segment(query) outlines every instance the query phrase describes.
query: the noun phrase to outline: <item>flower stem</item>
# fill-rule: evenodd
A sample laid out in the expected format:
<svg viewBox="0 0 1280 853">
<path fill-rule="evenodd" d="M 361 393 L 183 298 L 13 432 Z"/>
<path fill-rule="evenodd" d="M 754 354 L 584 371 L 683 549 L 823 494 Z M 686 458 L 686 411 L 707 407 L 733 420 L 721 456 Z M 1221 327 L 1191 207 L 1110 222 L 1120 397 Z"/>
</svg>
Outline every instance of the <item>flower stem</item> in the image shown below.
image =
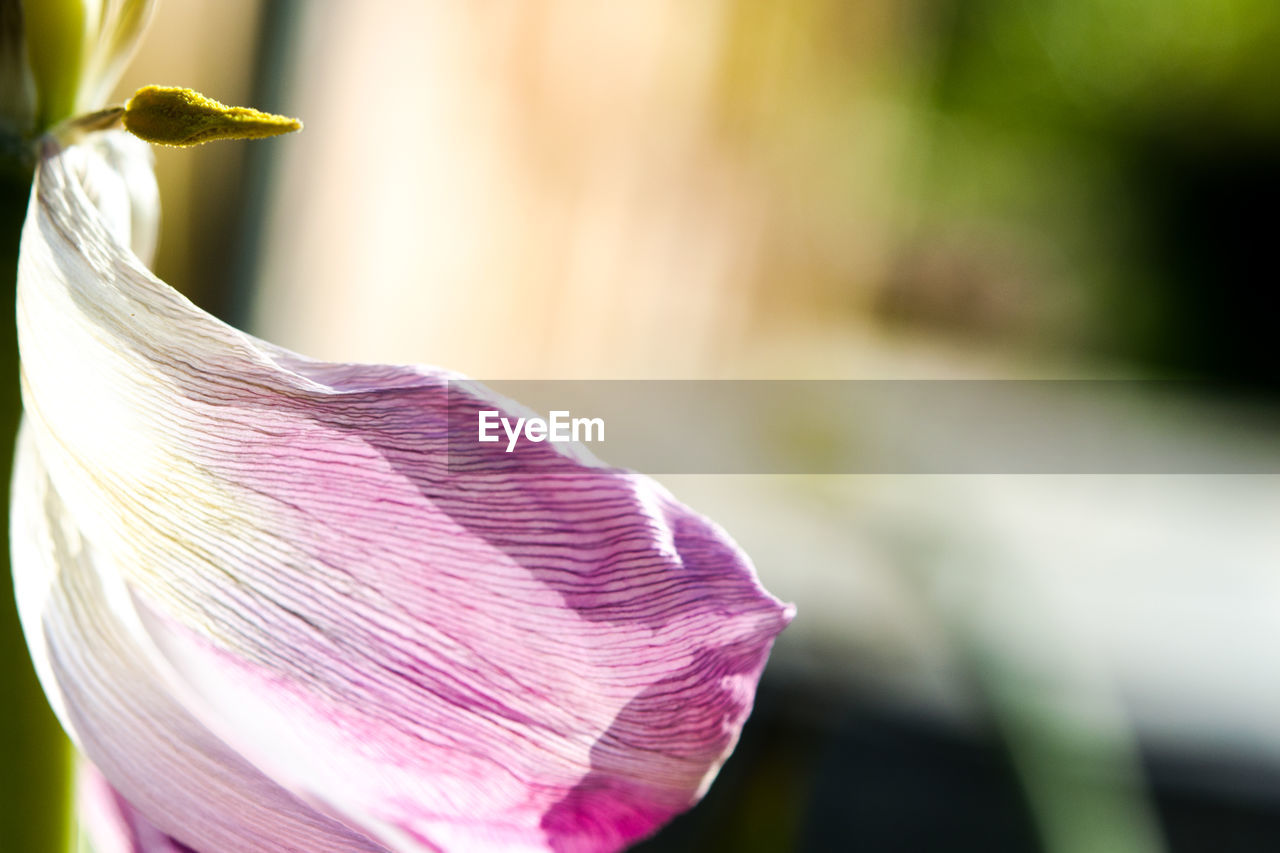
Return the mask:
<svg viewBox="0 0 1280 853">
<path fill-rule="evenodd" d="M 0 703 L 0 754 L 6 757 L 0 772 L 0 836 L 7 851 L 66 851 L 70 842 L 71 776 L 70 747 L 46 701 L 32 667 L 15 606 L 12 583 L 7 582 L 0 597 L 0 682 L 4 690 Z M 8 573 L 9 484 L 14 440 L 20 410 L 16 342 L 13 311 L 19 239 L 29 197 L 31 172 L 8 161 L 0 164 L 0 282 L 4 283 L 5 318 L 0 323 L 0 484 L 0 525 L 6 533 L 2 561 Z"/>
</svg>

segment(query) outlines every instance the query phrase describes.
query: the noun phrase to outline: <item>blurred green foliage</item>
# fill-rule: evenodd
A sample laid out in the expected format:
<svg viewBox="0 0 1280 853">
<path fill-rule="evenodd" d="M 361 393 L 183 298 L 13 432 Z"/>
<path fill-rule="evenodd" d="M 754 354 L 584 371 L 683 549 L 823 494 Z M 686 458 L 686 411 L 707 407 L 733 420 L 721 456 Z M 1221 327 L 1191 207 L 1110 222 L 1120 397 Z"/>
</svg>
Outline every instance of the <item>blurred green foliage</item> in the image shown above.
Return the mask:
<svg viewBox="0 0 1280 853">
<path fill-rule="evenodd" d="M 931 91 L 930 159 L 920 198 L 920 229 L 912 248 L 959 241 L 984 281 L 977 287 L 1017 305 L 1014 318 L 998 331 L 1167 371 L 1243 381 L 1272 380 L 1277 374 L 1261 314 L 1279 307 L 1262 282 L 1276 268 L 1266 244 L 1280 177 L 1280 104 L 1274 86 L 1280 75 L 1280 5 L 1262 0 L 1147 0 L 1118 4 L 1091 0 L 954 0 L 939 5 L 938 60 Z M 917 298 L 897 299 L 907 313 L 929 314 L 929 283 L 917 283 Z"/>
<path fill-rule="evenodd" d="M 1280 4 L 1259 0 L 921 0 L 903 3 L 771 2 L 734 6 L 727 20 L 714 119 L 727 150 L 739 152 L 746 174 L 766 187 L 770 219 L 762 234 L 760 300 L 766 312 L 808 304 L 921 328 L 1153 373 L 1248 381 L 1274 379 L 1278 363 L 1265 346 L 1265 317 L 1280 307 L 1262 282 L 1275 274 L 1267 233 L 1280 182 Z"/>
</svg>

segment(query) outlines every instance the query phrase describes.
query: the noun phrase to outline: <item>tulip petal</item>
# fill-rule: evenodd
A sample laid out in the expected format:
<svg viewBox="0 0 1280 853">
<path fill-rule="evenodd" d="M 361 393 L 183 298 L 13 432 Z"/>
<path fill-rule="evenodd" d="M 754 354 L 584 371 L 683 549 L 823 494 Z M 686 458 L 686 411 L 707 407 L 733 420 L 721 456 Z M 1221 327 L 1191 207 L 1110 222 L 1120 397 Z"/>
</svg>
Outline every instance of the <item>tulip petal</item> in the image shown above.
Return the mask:
<svg viewBox="0 0 1280 853">
<path fill-rule="evenodd" d="M 737 740 L 774 638 L 792 615 L 758 584 L 749 560 L 719 528 L 682 505 L 651 480 L 539 444 L 506 467 L 450 463 L 450 439 L 483 408 L 513 408 L 478 386 L 451 385 L 452 373 L 428 368 L 324 364 L 299 357 L 221 324 L 156 279 L 129 253 L 82 189 L 84 148 L 49 153 L 40 166 L 20 263 L 19 326 L 30 433 L 65 514 L 126 591 L 145 639 L 180 685 L 174 694 L 219 740 L 282 786 L 396 850 L 615 850 L 648 833 L 698 800 Z M 103 758 L 86 748 L 114 784 L 124 787 Z"/>
<path fill-rule="evenodd" d="M 145 636 L 121 573 L 110 569 L 74 526 L 44 470 L 29 428 L 20 432 L 14 473 L 11 546 L 20 614 L 38 674 L 63 727 L 117 787 L 163 833 L 207 851 L 375 851 L 383 848 L 309 807 L 275 784 L 209 731 L 182 705 L 182 686 Z"/>
<path fill-rule="evenodd" d="M 99 133 L 93 135 L 86 143 L 96 155 L 79 159 L 80 182 L 89 200 L 101 215 L 101 222 L 110 228 L 117 241 L 129 247 L 142 264 L 150 264 L 157 242 L 160 214 L 159 192 L 153 170 L 154 159 L 150 146 L 127 133 Z"/>
<path fill-rule="evenodd" d="M 82 760 L 76 774 L 76 809 L 81 838 L 93 853 L 193 853 L 190 848 L 165 833 L 153 824 L 113 787 L 92 764 Z"/>
<path fill-rule="evenodd" d="M 85 58 L 85 73 L 82 79 L 79 106 L 86 111 L 106 102 L 108 96 L 134 52 L 155 8 L 155 0 L 103 0 L 95 24 L 95 37 L 87 44 L 88 52 Z"/>
</svg>

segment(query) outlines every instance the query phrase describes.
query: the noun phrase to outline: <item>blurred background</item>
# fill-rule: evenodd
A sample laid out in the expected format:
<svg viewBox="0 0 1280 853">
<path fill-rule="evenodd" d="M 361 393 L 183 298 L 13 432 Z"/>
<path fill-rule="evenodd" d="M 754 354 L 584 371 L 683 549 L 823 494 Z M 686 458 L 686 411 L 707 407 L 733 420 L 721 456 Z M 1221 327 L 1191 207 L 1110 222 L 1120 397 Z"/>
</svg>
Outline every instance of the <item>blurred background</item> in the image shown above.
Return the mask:
<svg viewBox="0 0 1280 853">
<path fill-rule="evenodd" d="M 190 86 L 219 99 L 303 117 L 305 133 L 269 143 L 156 151 L 165 212 L 156 271 L 208 309 L 273 341 L 324 359 L 435 363 L 482 379 L 659 378 L 865 379 L 1191 377 L 1274 400 L 1278 371 L 1276 230 L 1280 197 L 1280 6 L 1272 0 L 705 0 L 458 2 L 164 1 L 119 93 L 146 83 Z M 639 849 L 647 851 L 1255 851 L 1280 849 L 1280 481 L 1273 476 L 1087 476 L 664 477 L 679 497 L 721 522 L 753 556 L 765 585 L 800 611 L 778 643 L 740 747 L 703 803 Z"/>
</svg>

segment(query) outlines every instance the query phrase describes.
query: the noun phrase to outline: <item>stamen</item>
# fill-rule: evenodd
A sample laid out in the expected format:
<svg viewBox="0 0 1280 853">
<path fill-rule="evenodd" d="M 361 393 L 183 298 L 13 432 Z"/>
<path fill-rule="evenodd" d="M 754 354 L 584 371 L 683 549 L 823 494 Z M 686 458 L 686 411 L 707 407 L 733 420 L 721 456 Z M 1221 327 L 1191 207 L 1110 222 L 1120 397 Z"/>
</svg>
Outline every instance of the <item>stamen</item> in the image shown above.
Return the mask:
<svg viewBox="0 0 1280 853">
<path fill-rule="evenodd" d="M 147 86 L 138 90 L 124 107 L 123 122 L 126 129 L 145 141 L 169 146 L 191 146 L 218 139 L 244 139 L 263 138 L 300 130 L 303 126 L 299 120 L 243 107 L 230 107 L 186 88 Z"/>
<path fill-rule="evenodd" d="M 59 123 L 48 131 L 64 145 L 74 144 L 90 133 L 110 129 L 118 125 L 125 112 L 125 107 L 117 105 L 93 112 L 69 118 Z"/>
</svg>

